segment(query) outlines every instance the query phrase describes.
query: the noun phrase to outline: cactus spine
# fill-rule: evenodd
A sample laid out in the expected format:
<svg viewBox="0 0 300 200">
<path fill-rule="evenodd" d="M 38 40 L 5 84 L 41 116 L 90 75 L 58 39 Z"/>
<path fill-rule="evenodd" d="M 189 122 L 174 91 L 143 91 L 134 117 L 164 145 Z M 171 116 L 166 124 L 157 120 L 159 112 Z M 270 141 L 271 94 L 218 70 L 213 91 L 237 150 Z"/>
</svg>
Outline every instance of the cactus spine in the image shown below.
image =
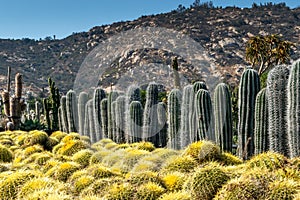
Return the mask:
<svg viewBox="0 0 300 200">
<path fill-rule="evenodd" d="M 111 91 L 108 96 L 108 110 L 107 108 L 108 112 L 108 138 L 113 139 L 113 136 L 115 124 L 114 125 L 115 121 L 113 120 L 113 116 L 115 111 L 116 110 L 112 109 L 112 104 L 116 99 L 118 96 L 118 92 L 114 91 Z"/>
<path fill-rule="evenodd" d="M 78 115 L 77 110 L 76 95 L 75 91 L 71 90 L 67 92 L 66 99 L 66 104 L 67 116 L 69 128 L 68 132 L 77 132 L 77 128 L 78 118 L 77 120 Z"/>
<path fill-rule="evenodd" d="M 299 82 L 300 76 L 300 60 L 294 62 L 291 69 L 288 82 L 287 93 L 287 98 L 288 104 L 287 102 L 288 108 L 287 106 L 288 126 L 288 140 L 290 152 L 290 157 L 296 157 L 300 156 L 300 80 Z"/>
<path fill-rule="evenodd" d="M 127 122 L 128 126 L 127 131 L 128 129 L 128 134 L 132 137 L 127 137 L 128 141 L 125 142 L 130 143 L 138 142 L 142 140 L 142 134 L 143 116 L 143 112 L 142 103 L 141 105 L 140 101 L 132 101 L 129 106 L 129 117 Z"/>
<path fill-rule="evenodd" d="M 221 83 L 216 86 L 214 94 L 214 102 L 215 130 L 216 142 L 220 145 L 220 149 L 223 151 L 231 152 L 232 150 L 232 136 L 233 138 L 232 129 L 232 113 L 231 97 L 230 93 L 229 88 L 225 83 Z"/>
<path fill-rule="evenodd" d="M 60 103 L 62 111 L 62 122 L 63 132 L 67 133 L 68 131 L 69 133 L 69 127 L 67 115 L 66 102 L 66 96 L 62 96 L 61 99 Z"/>
<path fill-rule="evenodd" d="M 287 138 L 287 113 L 286 109 L 287 101 L 287 97 L 286 93 L 289 71 L 286 66 L 282 65 L 278 65 L 269 72 L 267 80 L 267 86 L 269 117 L 269 130 L 270 146 L 270 150 L 276 152 L 289 156 L 289 152 L 287 147 L 288 143 Z"/>
<path fill-rule="evenodd" d="M 102 130 L 101 115 L 101 109 L 100 107 L 102 99 L 103 99 L 107 96 L 106 95 L 104 90 L 100 88 L 96 88 L 94 92 L 94 102 L 93 100 L 94 106 L 93 104 L 94 110 L 93 108 L 94 113 L 95 129 L 96 139 L 97 141 L 103 138 Z"/>
<path fill-rule="evenodd" d="M 160 128 L 159 135 L 159 143 L 158 147 L 165 147 L 167 144 L 167 111 L 167 107 L 165 103 L 163 102 L 159 102 L 157 105 L 157 113 L 159 128 Z"/>
<path fill-rule="evenodd" d="M 240 158 L 247 159 L 254 154 L 254 114 L 255 102 L 256 96 L 260 89 L 260 82 L 258 74 L 255 70 L 251 69 L 246 69 L 243 73 L 241 79 L 239 87 L 238 111 L 238 154 Z"/>
<path fill-rule="evenodd" d="M 170 148 L 178 150 L 181 148 L 180 133 L 179 134 L 180 127 L 181 105 L 181 101 L 182 95 L 179 89 L 174 89 L 169 93 L 168 102 L 168 126 L 169 124 L 168 131 L 168 140 L 167 144 L 168 148 Z"/>
<path fill-rule="evenodd" d="M 191 100 L 190 96 L 193 95 L 194 95 L 193 90 L 193 85 L 188 85 L 183 88 L 182 102 L 181 109 L 181 128 L 180 132 L 181 136 L 180 135 L 181 141 L 181 148 L 185 148 L 187 146 L 191 143 L 191 131 L 189 119 L 189 115 L 192 110 L 190 110 L 191 105 Z"/>
<path fill-rule="evenodd" d="M 215 138 L 212 132 L 213 125 L 212 112 L 212 107 L 211 98 L 208 91 L 204 89 L 201 89 L 196 93 L 195 100 L 196 117 L 198 124 L 198 129 L 197 134 L 198 132 L 198 138 L 201 140 L 215 140 Z"/>
<path fill-rule="evenodd" d="M 268 122 L 268 104 L 267 99 L 266 88 L 263 88 L 257 95 L 255 105 L 255 121 L 254 138 L 254 142 L 255 152 L 254 152 L 256 155 L 265 152 L 269 150 L 269 143 Z"/>
<path fill-rule="evenodd" d="M 114 140 L 118 143 L 124 143 L 125 141 L 125 113 L 126 97 L 124 96 L 119 96 L 116 100 L 115 114 L 116 120 L 116 140 Z M 126 137 L 128 136 L 127 134 Z"/>
<path fill-rule="evenodd" d="M 103 136 L 104 138 L 108 138 L 108 109 L 107 111 L 108 107 L 107 98 L 103 98 L 105 99 L 102 99 L 100 107 L 101 113 L 101 120 L 102 130 Z"/>
<path fill-rule="evenodd" d="M 158 131 L 159 133 L 158 126 L 157 112 L 158 96 L 158 85 L 155 83 L 149 83 L 146 93 L 146 100 L 145 107 L 143 115 L 143 140 L 151 142 L 156 146 L 158 146 Z"/>
<path fill-rule="evenodd" d="M 82 92 L 79 94 L 78 101 L 78 121 L 79 133 L 80 135 L 84 135 L 84 131 L 85 117 L 86 111 L 85 113 L 86 105 L 86 104 L 88 100 L 88 94 L 86 92 Z"/>
</svg>

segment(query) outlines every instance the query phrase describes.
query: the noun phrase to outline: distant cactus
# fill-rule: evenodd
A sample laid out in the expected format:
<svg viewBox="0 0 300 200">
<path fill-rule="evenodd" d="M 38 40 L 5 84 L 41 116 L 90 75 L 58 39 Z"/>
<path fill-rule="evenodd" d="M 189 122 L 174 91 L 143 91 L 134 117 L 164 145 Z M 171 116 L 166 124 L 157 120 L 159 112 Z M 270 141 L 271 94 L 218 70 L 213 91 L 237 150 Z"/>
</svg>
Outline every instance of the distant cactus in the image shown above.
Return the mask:
<svg viewBox="0 0 300 200">
<path fill-rule="evenodd" d="M 62 131 L 66 133 L 69 132 L 69 128 L 67 115 L 66 102 L 66 96 L 62 96 L 60 102 L 61 107 L 62 111 L 62 125 L 63 129 Z"/>
<path fill-rule="evenodd" d="M 195 103 L 196 117 L 198 124 L 198 129 L 197 134 L 198 132 L 198 138 L 201 140 L 210 140 L 215 141 L 215 137 L 212 131 L 213 129 L 213 122 L 211 97 L 208 91 L 204 89 L 200 89 L 196 94 L 194 102 Z"/>
<path fill-rule="evenodd" d="M 187 146 L 191 143 L 191 129 L 190 124 L 189 117 L 191 110 L 190 111 L 191 104 L 190 106 L 191 102 L 192 104 L 190 96 L 194 94 L 193 91 L 193 85 L 188 85 L 183 88 L 182 102 L 181 109 L 181 121 L 180 123 L 181 127 L 180 131 L 181 137 L 180 135 L 181 141 L 181 148 L 185 148 Z"/>
<path fill-rule="evenodd" d="M 93 106 L 94 115 L 95 127 L 96 140 L 98 141 L 103 138 L 102 130 L 101 115 L 101 107 L 100 109 L 102 98 L 103 100 L 106 96 L 105 92 L 104 90 L 100 88 L 96 88 L 94 92 L 94 96 L 93 101 L 94 105 Z"/>
<path fill-rule="evenodd" d="M 69 128 L 68 132 L 77 132 L 78 117 L 77 108 L 76 95 L 75 91 L 71 90 L 69 90 L 66 95 L 66 104 L 67 116 Z"/>
<path fill-rule="evenodd" d="M 37 121 L 40 121 L 40 105 L 39 101 L 36 101 L 35 104 L 35 112 Z"/>
<path fill-rule="evenodd" d="M 207 90 L 207 88 L 206 84 L 202 81 L 198 81 L 193 84 L 193 93 L 190 93 L 191 96 L 190 97 L 189 117 L 190 129 L 190 139 L 191 143 L 196 141 L 200 140 L 199 135 L 199 133 L 197 133 L 198 129 L 198 120 L 196 114 L 195 101 L 195 97 L 198 91 L 201 89 Z"/>
<path fill-rule="evenodd" d="M 117 140 L 117 132 L 116 117 L 116 110 L 117 102 L 115 101 L 114 100 L 111 104 L 111 111 L 110 116 L 111 114 L 110 118 L 111 116 L 111 124 L 107 124 L 109 125 L 109 130 L 111 130 L 111 137 L 108 137 L 111 139 L 116 142 Z"/>
<path fill-rule="evenodd" d="M 246 69 L 243 73 L 241 79 L 239 89 L 238 110 L 239 108 L 238 115 L 239 119 L 238 124 L 238 155 L 240 158 L 247 159 L 254 154 L 254 114 L 255 102 L 256 96 L 260 89 L 260 80 L 258 74 L 255 70 L 251 69 Z"/>
<path fill-rule="evenodd" d="M 286 155 L 284 156 L 289 156 L 289 149 L 287 148 L 288 144 L 287 131 L 287 111 L 286 107 L 287 103 L 287 97 L 286 93 L 289 73 L 289 71 L 287 67 L 283 65 L 278 65 L 269 72 L 267 80 L 267 86 L 269 117 L 269 130 L 270 146 L 270 150 L 279 153 Z"/>
<path fill-rule="evenodd" d="M 108 101 L 107 99 L 108 105 L 107 109 L 108 115 L 108 138 L 113 139 L 113 131 L 114 131 L 113 129 L 115 121 L 112 120 L 112 115 L 114 115 L 114 110 L 112 108 L 112 102 L 114 102 L 118 96 L 118 92 L 116 91 L 111 91 L 108 95 Z"/>
<path fill-rule="evenodd" d="M 158 126 L 157 111 L 156 107 L 158 103 L 158 85 L 155 83 L 150 83 L 147 88 L 146 95 L 146 101 L 143 116 L 143 139 L 146 141 L 152 142 L 156 146 L 158 146 L 158 134 L 159 130 L 157 128 Z"/>
<path fill-rule="evenodd" d="M 126 97 L 124 96 L 119 96 L 116 100 L 115 116 L 116 118 L 115 123 L 116 121 L 116 138 L 115 142 L 120 143 L 124 143 L 125 141 L 125 115 Z"/>
<path fill-rule="evenodd" d="M 108 138 L 108 105 L 107 101 L 108 102 L 107 98 L 103 98 L 105 99 L 102 99 L 100 107 L 101 113 L 101 122 L 102 128 L 103 138 Z"/>
<path fill-rule="evenodd" d="M 85 117 L 86 111 L 85 111 L 87 100 L 88 102 L 88 94 L 86 92 L 82 92 L 79 94 L 78 101 L 78 121 L 79 133 L 80 135 L 84 135 L 84 129 Z"/>
<path fill-rule="evenodd" d="M 231 152 L 232 150 L 232 141 L 233 137 L 232 130 L 232 112 L 231 97 L 230 92 L 228 87 L 225 83 L 221 83 L 216 86 L 214 93 L 214 103 L 215 129 L 216 141 L 218 145 L 219 143 L 221 151 Z"/>
<path fill-rule="evenodd" d="M 157 112 L 158 122 L 159 126 L 158 127 L 160 128 L 159 135 L 159 139 L 158 137 L 159 142 L 158 143 L 158 147 L 165 147 L 167 144 L 167 111 L 167 107 L 165 103 L 163 102 L 159 102 L 157 105 Z"/>
<path fill-rule="evenodd" d="M 288 140 L 290 152 L 290 157 L 299 157 L 300 155 L 300 79 L 300 60 L 299 60 L 294 63 L 293 64 L 290 72 L 287 89 L 287 102 L 288 108 L 287 106 L 288 126 Z"/>
<path fill-rule="evenodd" d="M 133 101 L 130 103 L 129 110 L 129 117 L 127 122 L 126 122 L 128 127 L 127 128 L 128 132 L 126 133 L 129 134 L 128 141 L 125 142 L 129 143 L 140 142 L 142 139 L 142 135 L 143 115 L 143 111 L 142 104 L 138 101 Z"/>
<path fill-rule="evenodd" d="M 255 155 L 265 152 L 269 150 L 269 143 L 268 122 L 268 104 L 267 99 L 266 88 L 263 88 L 257 95 L 255 105 L 255 122 L 254 137 L 254 141 Z"/>
<path fill-rule="evenodd" d="M 168 140 L 167 144 L 168 148 L 179 150 L 181 148 L 180 133 L 180 129 L 181 103 L 182 95 L 180 90 L 178 89 L 174 89 L 169 93 L 168 100 Z"/>
</svg>

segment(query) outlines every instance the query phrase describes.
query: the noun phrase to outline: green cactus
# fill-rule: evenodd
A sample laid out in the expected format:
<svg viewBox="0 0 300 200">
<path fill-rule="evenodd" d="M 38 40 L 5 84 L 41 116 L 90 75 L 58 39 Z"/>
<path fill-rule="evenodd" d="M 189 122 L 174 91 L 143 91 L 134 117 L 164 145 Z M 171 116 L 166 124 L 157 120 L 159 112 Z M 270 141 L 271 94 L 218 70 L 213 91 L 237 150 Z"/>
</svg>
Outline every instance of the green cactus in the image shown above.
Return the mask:
<svg viewBox="0 0 300 200">
<path fill-rule="evenodd" d="M 267 99 L 266 88 L 263 88 L 257 95 L 255 105 L 255 119 L 254 140 L 254 151 L 255 155 L 260 154 L 269 150 L 269 143 L 268 122 L 268 104 Z"/>
<path fill-rule="evenodd" d="M 124 96 L 119 96 L 116 100 L 115 116 L 116 118 L 115 123 L 116 121 L 116 138 L 115 142 L 120 143 L 124 143 L 125 141 L 125 117 L 126 97 Z"/>
<path fill-rule="evenodd" d="M 143 139 L 146 141 L 152 142 L 155 146 L 159 146 L 159 142 L 158 133 L 159 131 L 157 127 L 158 127 L 157 111 L 158 97 L 158 84 L 154 83 L 149 83 L 146 93 L 146 101 L 143 116 Z"/>
<path fill-rule="evenodd" d="M 276 152 L 289 156 L 289 150 L 287 147 L 288 143 L 287 130 L 287 111 L 286 107 L 287 103 L 287 86 L 289 71 L 287 67 L 283 65 L 278 65 L 269 72 L 267 80 L 267 93 L 269 116 L 269 126 L 270 150 Z"/>
<path fill-rule="evenodd" d="M 112 122 L 113 123 L 109 124 L 110 127 L 109 128 L 111 131 L 111 138 L 109 138 L 116 142 L 117 138 L 117 132 L 116 117 L 116 112 L 117 102 L 115 101 L 114 100 L 111 104 L 111 111 L 110 115 Z"/>
<path fill-rule="evenodd" d="M 87 136 L 89 136 L 92 143 L 98 142 L 97 141 L 97 139 L 95 129 L 95 121 L 94 114 L 93 103 L 93 99 L 92 99 L 87 102 L 88 118 L 88 122 L 89 132 Z"/>
<path fill-rule="evenodd" d="M 232 118 L 231 111 L 232 113 L 231 97 L 230 93 L 229 88 L 225 83 L 221 83 L 216 86 L 214 94 L 214 98 L 215 128 L 216 142 L 220 145 L 220 149 L 223 151 L 230 152 L 232 151 L 232 141 L 233 137 L 232 128 Z"/>
<path fill-rule="evenodd" d="M 104 90 L 100 88 L 96 88 L 94 92 L 93 105 L 94 103 L 93 108 L 94 114 L 95 128 L 96 140 L 98 141 L 103 138 L 102 128 L 101 117 L 101 107 L 100 109 L 102 98 L 103 100 L 106 96 L 105 92 Z"/>
<path fill-rule="evenodd" d="M 300 80 L 299 82 L 300 76 L 300 60 L 294 62 L 291 69 L 288 81 L 287 92 L 287 112 L 288 120 L 287 118 L 288 124 L 288 141 L 290 152 L 290 157 L 299 157 L 300 155 Z"/>
<path fill-rule="evenodd" d="M 129 110 L 129 118 L 127 118 L 128 121 L 126 122 L 128 127 L 127 130 L 128 130 L 127 134 L 131 137 L 126 137 L 129 139 L 125 142 L 129 143 L 140 142 L 142 138 L 143 112 L 142 103 L 141 105 L 140 101 L 133 101 L 130 103 Z"/>
<path fill-rule="evenodd" d="M 62 110 L 62 123 L 63 129 L 62 131 L 66 133 L 68 132 L 69 128 L 68 120 L 67 116 L 66 101 L 66 96 L 62 96 L 60 102 L 60 103 Z"/>
<path fill-rule="evenodd" d="M 165 147 L 167 144 L 167 107 L 165 103 L 163 102 L 159 102 L 157 105 L 157 113 L 159 128 L 160 128 L 159 133 L 159 143 L 158 147 Z"/>
<path fill-rule="evenodd" d="M 102 99 L 100 107 L 101 113 L 101 120 L 102 124 L 101 122 L 102 128 L 103 138 L 108 138 L 108 100 L 109 99 L 106 98 Z"/>
<path fill-rule="evenodd" d="M 191 143 L 191 130 L 189 118 L 189 115 L 191 111 L 190 108 L 191 100 L 190 96 L 195 93 L 193 93 L 193 85 L 188 85 L 183 88 L 182 102 L 181 109 L 181 123 L 180 121 L 181 128 L 180 132 L 181 144 L 181 148 L 185 148 L 187 146 Z"/>
<path fill-rule="evenodd" d="M 82 92 L 79 94 L 78 101 L 78 124 L 79 130 L 78 130 L 80 135 L 84 135 L 84 129 L 85 117 L 86 109 L 85 111 L 87 100 L 88 102 L 88 94 L 86 92 Z"/>
<path fill-rule="evenodd" d="M 215 137 L 212 130 L 213 128 L 212 104 L 210 95 L 207 90 L 203 89 L 200 89 L 196 94 L 194 102 L 195 103 L 196 117 L 198 124 L 197 129 L 198 127 L 198 138 L 201 140 L 210 140 L 215 141 Z"/>
<path fill-rule="evenodd" d="M 114 110 L 113 108 L 112 110 L 112 104 L 116 99 L 118 96 L 119 95 L 117 91 L 111 91 L 108 95 L 108 101 L 107 99 L 108 104 L 107 108 L 108 116 L 108 138 L 112 139 L 113 141 L 113 135 L 115 124 L 114 126 L 115 121 L 112 119 L 112 115 L 113 116 L 115 111 Z"/>
<path fill-rule="evenodd" d="M 76 99 L 76 95 L 75 91 L 71 90 L 69 90 L 66 95 L 66 104 L 67 116 L 69 128 L 68 132 L 77 132 L 78 120 L 78 115 Z"/>
<path fill-rule="evenodd" d="M 256 96 L 260 89 L 260 80 L 258 74 L 255 70 L 251 69 L 246 69 L 243 73 L 241 79 L 239 88 L 238 111 L 239 120 L 238 123 L 238 155 L 240 158 L 247 159 L 254 154 L 254 114 L 255 102 Z"/>
<path fill-rule="evenodd" d="M 182 95 L 180 90 L 178 89 L 174 89 L 169 93 L 168 100 L 168 126 L 169 124 L 168 131 L 168 140 L 167 144 L 168 148 L 179 150 L 181 148 L 180 133 L 180 125 L 181 107 L 181 103 Z"/>
<path fill-rule="evenodd" d="M 85 111 L 84 126 L 83 135 L 86 136 L 90 136 L 90 117 L 89 112 L 90 114 L 89 108 L 90 110 L 90 104 L 92 104 L 88 102 L 92 100 L 90 100 L 86 102 L 85 107 Z"/>
</svg>

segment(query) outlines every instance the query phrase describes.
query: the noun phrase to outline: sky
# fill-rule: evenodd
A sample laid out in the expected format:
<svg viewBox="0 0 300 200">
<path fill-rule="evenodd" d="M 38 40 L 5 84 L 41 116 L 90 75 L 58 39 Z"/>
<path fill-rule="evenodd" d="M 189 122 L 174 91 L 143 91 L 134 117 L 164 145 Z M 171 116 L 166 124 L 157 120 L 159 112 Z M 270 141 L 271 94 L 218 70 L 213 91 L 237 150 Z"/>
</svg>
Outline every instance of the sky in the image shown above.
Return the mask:
<svg viewBox="0 0 300 200">
<path fill-rule="evenodd" d="M 171 11 L 177 8 L 179 4 L 189 7 L 195 0 L 50 0 L 0 0 L 0 38 L 4 39 L 8 38 L 13 39 L 31 38 L 36 40 L 55 35 L 57 39 L 61 39 L 70 35 L 74 32 L 78 32 L 87 31 L 93 27 L 120 21 L 124 21 L 136 19 L 143 15 L 157 14 Z M 254 1 L 256 4 L 270 2 L 270 0 L 221 0 L 212 0 L 214 6 L 220 6 L 224 7 L 228 6 L 247 7 L 251 7 Z M 272 0 L 273 3 L 285 2 L 290 8 L 300 7 L 300 0 Z"/>
</svg>

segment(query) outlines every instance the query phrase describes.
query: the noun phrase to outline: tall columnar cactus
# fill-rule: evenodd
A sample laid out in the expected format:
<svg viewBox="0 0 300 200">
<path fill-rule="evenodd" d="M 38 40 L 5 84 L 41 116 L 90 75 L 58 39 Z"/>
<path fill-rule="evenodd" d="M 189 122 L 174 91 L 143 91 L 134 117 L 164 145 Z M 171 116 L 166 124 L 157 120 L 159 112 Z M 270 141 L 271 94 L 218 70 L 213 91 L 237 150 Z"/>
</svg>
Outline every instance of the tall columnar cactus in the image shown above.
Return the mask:
<svg viewBox="0 0 300 200">
<path fill-rule="evenodd" d="M 180 124 L 181 108 L 182 92 L 178 89 L 174 89 L 169 93 L 168 100 L 168 140 L 167 144 L 168 148 L 170 148 L 178 150 L 181 148 L 180 132 Z"/>
<path fill-rule="evenodd" d="M 208 91 L 204 89 L 201 89 L 196 93 L 195 100 L 196 117 L 198 124 L 198 129 L 197 134 L 198 132 L 198 138 L 201 140 L 210 140 L 215 141 L 215 137 L 212 131 L 213 129 L 213 122 L 211 97 Z"/>
<path fill-rule="evenodd" d="M 88 95 L 86 92 L 80 92 L 78 99 L 78 121 L 79 133 L 80 135 L 84 135 L 84 129 L 85 117 L 86 111 L 85 113 L 86 105 L 87 101 L 89 100 Z"/>
<path fill-rule="evenodd" d="M 112 123 L 108 125 L 111 127 L 109 129 L 111 130 L 111 134 L 110 139 L 111 139 L 116 142 L 117 140 L 117 132 L 116 117 L 117 119 L 116 112 L 117 102 L 115 101 L 114 100 L 111 104 L 111 117 Z"/>
<path fill-rule="evenodd" d="M 175 88 L 180 89 L 181 89 L 180 79 L 178 71 L 179 69 L 178 64 L 178 60 L 176 56 L 172 61 L 172 66 L 174 78 L 174 84 Z"/>
<path fill-rule="evenodd" d="M 63 130 L 62 119 L 62 110 L 61 105 L 58 109 L 58 123 L 59 121 L 58 126 L 59 124 L 58 129 L 58 130 L 62 131 Z"/>
<path fill-rule="evenodd" d="M 288 142 L 287 131 L 287 111 L 286 107 L 287 103 L 287 85 L 288 81 L 289 71 L 287 67 L 283 65 L 278 65 L 269 72 L 267 80 L 267 93 L 269 116 L 269 128 L 270 150 L 276 152 L 284 154 L 285 156 L 289 156 Z"/>
<path fill-rule="evenodd" d="M 258 74 L 255 70 L 251 69 L 246 69 L 243 73 L 241 79 L 239 87 L 238 112 L 238 154 L 240 158 L 247 159 L 254 154 L 254 114 L 255 102 L 256 96 L 260 89 L 260 80 Z"/>
<path fill-rule="evenodd" d="M 84 124 L 83 135 L 86 136 L 90 136 L 90 117 L 89 112 L 90 114 L 89 108 L 90 110 L 90 105 L 89 101 L 91 102 L 92 100 L 88 100 L 85 105 L 85 113 Z"/>
<path fill-rule="evenodd" d="M 300 79 L 300 60 L 297 60 L 299 61 L 294 62 L 291 68 L 291 69 L 288 81 L 287 92 L 287 102 L 288 108 L 287 106 L 288 134 L 288 140 L 290 152 L 290 157 L 296 157 L 300 156 Z"/>
<path fill-rule="evenodd" d="M 75 91 L 71 90 L 69 90 L 66 95 L 66 105 L 67 115 L 69 130 L 67 131 L 72 132 L 77 132 L 78 120 L 78 116 L 76 95 Z"/>
<path fill-rule="evenodd" d="M 127 123 L 126 121 L 128 133 L 127 131 L 127 134 L 131 137 L 127 137 L 127 143 L 131 143 L 138 142 L 142 140 L 142 134 L 143 116 L 143 112 L 142 103 L 141 105 L 140 101 L 132 101 L 129 106 L 129 118 L 127 118 Z"/>
<path fill-rule="evenodd" d="M 155 83 L 149 83 L 149 84 L 146 91 L 146 101 L 143 116 L 143 140 L 151 142 L 156 146 L 158 146 L 159 140 L 158 142 L 159 137 L 158 135 L 159 131 L 158 126 L 157 112 L 158 96 L 158 85 Z"/>
<path fill-rule="evenodd" d="M 107 100 L 108 102 L 107 98 L 106 98 L 102 99 L 102 100 L 100 104 L 101 116 L 101 124 L 102 128 L 103 138 L 108 138 L 108 112 L 107 108 L 108 108 Z"/>
<path fill-rule="evenodd" d="M 118 96 L 119 95 L 117 91 L 111 91 L 108 95 L 108 101 L 107 99 L 108 104 L 107 108 L 108 116 L 108 138 L 113 139 L 114 124 L 115 122 L 112 118 L 112 117 L 114 114 L 114 110 L 112 108 L 112 102 L 114 102 Z"/>
<path fill-rule="evenodd" d="M 269 150 L 269 143 L 268 122 L 268 104 L 267 97 L 266 88 L 263 88 L 257 95 L 255 105 L 255 119 L 254 140 L 254 146 L 255 150 L 254 152 L 256 155 L 265 152 Z"/>
<path fill-rule="evenodd" d="M 36 101 L 35 104 L 35 109 L 36 119 L 39 123 L 40 119 L 40 105 L 39 101 Z"/>
<path fill-rule="evenodd" d="M 127 101 L 128 107 L 129 105 L 132 101 L 141 101 L 141 90 L 139 86 L 135 85 L 130 85 L 127 90 L 126 95 L 127 99 L 126 99 Z"/>
<path fill-rule="evenodd" d="M 116 142 L 119 143 L 123 143 L 125 142 L 125 117 L 126 97 L 124 96 L 119 96 L 116 100 L 116 106 L 115 110 L 116 118 Z M 129 136 L 127 135 L 126 135 L 127 138 Z M 127 140 L 129 140 L 128 138 Z"/>
<path fill-rule="evenodd" d="M 106 96 L 105 91 L 101 88 L 96 88 L 94 92 L 94 106 L 93 104 L 94 110 L 93 108 L 94 113 L 95 129 L 97 141 L 103 138 L 102 128 L 101 117 L 101 102 Z"/>
<path fill-rule="evenodd" d="M 201 89 L 207 90 L 207 87 L 205 83 L 201 81 L 198 81 L 193 84 L 193 92 L 190 93 L 190 97 L 189 114 L 190 132 L 190 139 L 191 143 L 196 141 L 200 140 L 199 135 L 199 133 L 197 133 L 198 129 L 198 120 L 196 114 L 195 101 L 195 97 L 198 91 Z"/>
<path fill-rule="evenodd" d="M 194 94 L 193 91 L 193 85 L 188 85 L 183 88 L 182 102 L 181 109 L 181 123 L 180 121 L 181 128 L 180 132 L 181 136 L 180 135 L 181 141 L 181 148 L 185 148 L 187 146 L 191 143 L 191 135 L 190 120 L 189 122 L 190 116 L 190 112 L 193 110 L 190 110 L 191 105 L 190 105 L 193 101 L 191 103 L 191 99 L 190 96 Z"/>
<path fill-rule="evenodd" d="M 97 139 L 95 129 L 95 118 L 94 118 L 93 99 L 92 99 L 87 102 L 88 116 L 89 121 L 88 123 L 89 131 L 88 136 L 89 136 L 92 143 L 98 142 L 97 141 Z"/>
<path fill-rule="evenodd" d="M 63 132 L 67 132 L 65 133 L 69 132 L 69 127 L 67 115 L 66 100 L 66 96 L 62 96 L 60 102 L 61 107 L 62 111 L 61 116 L 62 114 L 62 122 Z"/>
<path fill-rule="evenodd" d="M 221 150 L 224 151 L 231 152 L 232 150 L 232 141 L 233 137 L 232 128 L 233 124 L 232 123 L 232 110 L 231 97 L 230 93 L 229 88 L 225 83 L 221 83 L 216 86 L 214 93 L 214 101 L 215 131 L 216 141 L 220 146 Z"/>
<path fill-rule="evenodd" d="M 159 102 L 157 105 L 157 113 L 159 128 L 159 138 L 158 147 L 165 147 L 167 144 L 167 110 L 167 105 L 163 102 Z"/>
</svg>

